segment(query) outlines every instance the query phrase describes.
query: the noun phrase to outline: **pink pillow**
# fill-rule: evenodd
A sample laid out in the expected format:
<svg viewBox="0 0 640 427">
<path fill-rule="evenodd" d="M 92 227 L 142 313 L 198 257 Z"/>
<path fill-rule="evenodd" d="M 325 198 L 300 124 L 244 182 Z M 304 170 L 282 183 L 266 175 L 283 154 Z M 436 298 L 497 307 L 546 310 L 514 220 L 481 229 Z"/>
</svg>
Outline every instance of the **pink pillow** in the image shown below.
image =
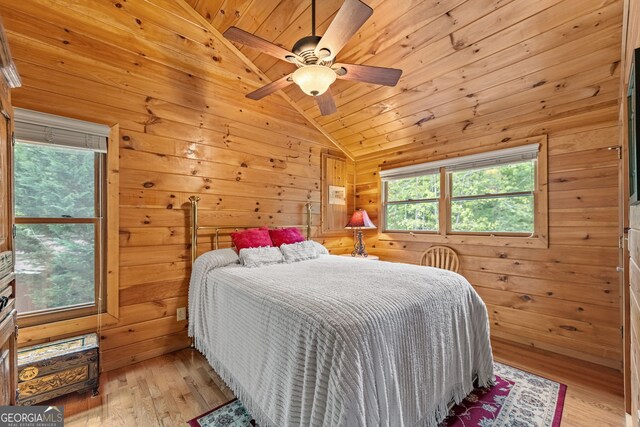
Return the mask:
<svg viewBox="0 0 640 427">
<path fill-rule="evenodd" d="M 299 228 L 291 227 L 293 228 L 274 229 L 270 229 L 269 233 L 273 246 L 279 247 L 283 244 L 291 244 L 301 242 L 307 240 L 301 235 Z"/>
<path fill-rule="evenodd" d="M 272 246 L 271 239 L 267 227 L 261 227 L 259 228 L 254 228 L 232 233 L 230 235 L 234 245 L 238 251 L 245 248 L 270 247 Z"/>
</svg>

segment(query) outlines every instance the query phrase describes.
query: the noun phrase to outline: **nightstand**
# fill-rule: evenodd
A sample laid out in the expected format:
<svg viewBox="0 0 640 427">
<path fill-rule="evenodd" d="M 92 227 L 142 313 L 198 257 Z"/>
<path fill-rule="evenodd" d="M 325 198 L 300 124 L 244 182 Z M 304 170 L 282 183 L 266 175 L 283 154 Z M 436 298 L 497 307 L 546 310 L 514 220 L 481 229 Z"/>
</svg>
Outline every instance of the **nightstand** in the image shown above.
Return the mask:
<svg viewBox="0 0 640 427">
<path fill-rule="evenodd" d="M 340 256 L 348 257 L 358 259 L 364 260 L 379 261 L 380 259 L 378 256 L 374 255 L 368 255 L 367 257 L 357 256 L 353 256 L 350 254 L 341 254 Z"/>
</svg>

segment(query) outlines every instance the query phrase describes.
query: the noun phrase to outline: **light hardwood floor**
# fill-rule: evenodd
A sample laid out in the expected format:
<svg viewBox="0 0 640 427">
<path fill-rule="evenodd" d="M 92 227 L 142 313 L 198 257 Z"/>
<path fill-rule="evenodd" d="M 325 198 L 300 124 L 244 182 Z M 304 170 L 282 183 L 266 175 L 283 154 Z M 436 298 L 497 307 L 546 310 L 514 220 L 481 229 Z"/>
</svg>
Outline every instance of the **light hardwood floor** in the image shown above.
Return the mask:
<svg viewBox="0 0 640 427">
<path fill-rule="evenodd" d="M 106 373 L 101 376 L 101 394 L 93 399 L 89 394 L 74 394 L 51 401 L 51 404 L 65 405 L 66 426 L 184 426 L 186 421 L 233 398 L 231 391 L 226 387 L 201 355 L 194 349 L 185 349 Z M 496 360 L 563 383 L 568 385 L 562 427 L 577 427 L 624 426 L 624 421 L 621 375 L 615 371 L 568 358 L 494 340 L 493 345 Z"/>
</svg>

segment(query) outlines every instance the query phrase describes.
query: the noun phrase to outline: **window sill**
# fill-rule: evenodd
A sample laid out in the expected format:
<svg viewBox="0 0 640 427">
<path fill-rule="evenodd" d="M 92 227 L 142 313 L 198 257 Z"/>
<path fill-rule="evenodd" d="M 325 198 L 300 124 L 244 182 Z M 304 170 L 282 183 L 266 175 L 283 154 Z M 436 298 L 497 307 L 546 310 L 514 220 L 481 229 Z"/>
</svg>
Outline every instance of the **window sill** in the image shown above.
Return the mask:
<svg viewBox="0 0 640 427">
<path fill-rule="evenodd" d="M 445 235 L 430 233 L 398 232 L 390 232 L 384 232 L 379 234 L 378 239 L 384 241 L 408 241 L 441 244 L 451 244 L 487 246 L 512 247 L 521 248 L 536 248 L 545 249 L 549 247 L 548 240 L 545 236 L 536 236 L 532 237 L 526 236 L 473 235 L 453 234 Z"/>
<path fill-rule="evenodd" d="M 117 318 L 107 313 L 76 318 L 21 328 L 19 326 L 18 335 L 18 346 L 21 347 L 28 345 L 45 342 L 52 338 L 57 339 L 86 332 L 92 332 L 97 330 L 98 320 L 98 315 L 103 327 L 114 325 L 118 322 Z"/>
</svg>

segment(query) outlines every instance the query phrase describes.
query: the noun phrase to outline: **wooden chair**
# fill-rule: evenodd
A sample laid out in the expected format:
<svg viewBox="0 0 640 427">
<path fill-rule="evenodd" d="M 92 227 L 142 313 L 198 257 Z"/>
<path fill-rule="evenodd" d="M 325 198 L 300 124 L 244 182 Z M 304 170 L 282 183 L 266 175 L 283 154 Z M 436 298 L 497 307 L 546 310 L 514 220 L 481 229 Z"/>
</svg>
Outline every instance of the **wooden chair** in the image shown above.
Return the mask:
<svg viewBox="0 0 640 427">
<path fill-rule="evenodd" d="M 460 264 L 458 256 L 454 250 L 445 246 L 432 246 L 424 252 L 421 258 L 420 265 L 435 267 L 452 271 L 458 273 Z"/>
</svg>

